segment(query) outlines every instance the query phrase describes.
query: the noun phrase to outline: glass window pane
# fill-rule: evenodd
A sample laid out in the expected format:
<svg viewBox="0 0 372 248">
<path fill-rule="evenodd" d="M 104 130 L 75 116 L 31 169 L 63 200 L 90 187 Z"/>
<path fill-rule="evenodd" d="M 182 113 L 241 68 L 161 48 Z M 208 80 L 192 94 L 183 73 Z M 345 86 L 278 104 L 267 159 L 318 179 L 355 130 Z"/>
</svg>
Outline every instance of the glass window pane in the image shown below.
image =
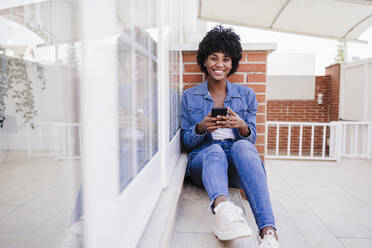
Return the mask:
<svg viewBox="0 0 372 248">
<path fill-rule="evenodd" d="M 119 22 L 118 30 L 125 30 L 119 35 L 118 42 L 119 93 L 120 135 L 120 179 L 121 191 L 125 187 L 136 174 L 147 164 L 158 149 L 158 135 L 157 118 L 158 114 L 157 99 L 157 45 L 156 41 L 157 37 L 156 16 L 156 1 L 146 0 L 138 1 L 118 1 L 118 11 L 127 11 L 126 16 L 122 13 L 117 14 L 125 21 Z M 121 27 L 125 22 L 128 26 Z"/>
<path fill-rule="evenodd" d="M 6 233 L 0 242 L 0 246 L 38 247 L 42 248 L 59 247 L 70 223 L 71 209 L 76 197 L 81 181 L 80 140 L 81 130 L 79 106 L 80 91 L 81 43 L 78 36 L 78 1 L 58 0 L 54 1 L 6 1 L 15 7 L 0 8 L 0 153 L 1 195 L 0 218 L 1 234 Z"/>
<path fill-rule="evenodd" d="M 180 50 L 178 44 L 180 44 L 180 32 L 181 28 L 180 23 L 180 16 L 178 11 L 171 11 L 169 18 L 169 28 L 170 26 L 169 39 L 170 46 L 169 55 L 169 86 L 170 118 L 170 141 L 180 128 L 180 97 L 181 93 L 180 80 Z M 173 1 L 169 1 L 169 8 L 173 10 L 179 10 L 180 1 L 177 0 Z"/>
</svg>

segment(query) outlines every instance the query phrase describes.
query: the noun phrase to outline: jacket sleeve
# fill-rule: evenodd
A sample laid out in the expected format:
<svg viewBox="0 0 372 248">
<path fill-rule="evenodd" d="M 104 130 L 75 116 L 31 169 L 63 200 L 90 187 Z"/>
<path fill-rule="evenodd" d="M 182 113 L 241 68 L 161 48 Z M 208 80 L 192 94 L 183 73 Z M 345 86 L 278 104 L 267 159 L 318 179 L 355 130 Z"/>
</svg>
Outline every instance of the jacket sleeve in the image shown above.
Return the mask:
<svg viewBox="0 0 372 248">
<path fill-rule="evenodd" d="M 250 140 L 249 141 L 253 144 L 257 143 L 256 142 L 256 115 L 258 104 L 254 90 L 250 90 L 248 94 L 249 94 L 247 98 L 246 97 L 247 110 L 246 114 L 242 117 L 248 126 L 250 131 L 249 137 L 245 137 L 241 136 L 238 130 L 236 130 L 238 139 Z"/>
<path fill-rule="evenodd" d="M 197 147 L 202 144 L 207 135 L 207 132 L 201 135 L 197 134 L 195 130 L 197 123 L 193 123 L 190 117 L 187 105 L 187 98 L 185 92 L 182 97 L 181 108 L 181 134 L 183 142 L 186 148 L 191 150 L 192 149 Z"/>
</svg>

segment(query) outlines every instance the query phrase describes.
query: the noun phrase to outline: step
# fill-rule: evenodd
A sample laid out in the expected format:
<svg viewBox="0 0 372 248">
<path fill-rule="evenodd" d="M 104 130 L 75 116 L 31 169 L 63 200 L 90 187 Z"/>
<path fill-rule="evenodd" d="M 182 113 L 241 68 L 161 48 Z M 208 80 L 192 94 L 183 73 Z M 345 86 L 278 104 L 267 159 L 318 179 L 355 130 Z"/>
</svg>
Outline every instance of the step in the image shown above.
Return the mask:
<svg viewBox="0 0 372 248">
<path fill-rule="evenodd" d="M 208 210 L 209 203 L 209 199 L 204 189 L 194 186 L 187 178 L 184 183 L 180 201 L 178 208 L 175 226 L 174 225 L 173 235 L 171 243 L 171 248 L 182 248 L 191 247 L 195 248 L 216 247 L 258 248 L 257 241 L 257 229 L 251 209 L 246 199 L 241 197 L 240 191 L 237 189 L 229 188 L 229 194 L 230 200 L 243 209 L 248 221 L 249 226 L 251 227 L 254 233 L 254 236 L 250 238 L 243 238 L 230 241 L 220 242 L 214 235 L 212 229 L 212 213 Z"/>
</svg>

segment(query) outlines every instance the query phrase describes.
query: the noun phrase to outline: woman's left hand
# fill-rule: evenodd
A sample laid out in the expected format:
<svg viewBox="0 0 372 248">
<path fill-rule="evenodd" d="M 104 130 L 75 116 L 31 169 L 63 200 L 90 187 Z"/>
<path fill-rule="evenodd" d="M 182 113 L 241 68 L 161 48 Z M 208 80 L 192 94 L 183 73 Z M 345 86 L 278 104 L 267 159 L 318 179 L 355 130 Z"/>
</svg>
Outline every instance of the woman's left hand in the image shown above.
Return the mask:
<svg viewBox="0 0 372 248">
<path fill-rule="evenodd" d="M 245 121 L 241 118 L 233 111 L 229 108 L 228 107 L 228 112 L 229 116 L 218 116 L 217 119 L 217 123 L 218 125 L 222 125 L 223 128 L 237 128 L 241 136 L 246 137 L 248 137 L 250 134 L 250 130 L 248 127 L 248 126 Z"/>
<path fill-rule="evenodd" d="M 223 128 L 243 128 L 247 126 L 247 125 L 243 119 L 238 116 L 235 112 L 230 109 L 232 108 L 228 108 L 228 112 L 229 116 L 218 116 L 217 119 L 217 124 L 223 126 Z"/>
</svg>

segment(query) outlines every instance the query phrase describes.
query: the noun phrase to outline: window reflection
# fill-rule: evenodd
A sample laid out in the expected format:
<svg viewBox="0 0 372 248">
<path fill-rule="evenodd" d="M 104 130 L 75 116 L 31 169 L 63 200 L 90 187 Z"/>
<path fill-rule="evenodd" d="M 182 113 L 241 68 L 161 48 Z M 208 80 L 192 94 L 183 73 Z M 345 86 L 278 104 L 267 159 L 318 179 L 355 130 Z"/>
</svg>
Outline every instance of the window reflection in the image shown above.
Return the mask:
<svg viewBox="0 0 372 248">
<path fill-rule="evenodd" d="M 61 242 L 66 231 L 72 204 L 76 195 L 80 181 L 80 118 L 79 107 L 80 49 L 81 45 L 78 35 L 77 1 L 61 0 L 51 1 L 1 1 L 0 8 L 0 120 L 3 119 L 3 126 L 0 125 L 0 174 L 7 176 L 1 179 L 0 191 L 2 196 L 0 203 L 0 233 L 3 237 L 0 241 L 0 247 L 10 247 L 15 245 L 21 247 L 37 247 L 44 248 L 55 247 Z"/>
<path fill-rule="evenodd" d="M 123 33 L 119 35 L 117 40 L 119 96 L 119 120 L 120 172 L 120 189 L 122 190 L 151 159 L 158 149 L 158 127 L 157 84 L 157 47 L 156 38 L 157 34 L 155 6 L 154 1 L 148 0 L 133 1 L 131 14 L 135 20 L 135 25 L 124 27 Z M 123 6 L 123 1 L 119 1 L 118 6 Z"/>
</svg>

